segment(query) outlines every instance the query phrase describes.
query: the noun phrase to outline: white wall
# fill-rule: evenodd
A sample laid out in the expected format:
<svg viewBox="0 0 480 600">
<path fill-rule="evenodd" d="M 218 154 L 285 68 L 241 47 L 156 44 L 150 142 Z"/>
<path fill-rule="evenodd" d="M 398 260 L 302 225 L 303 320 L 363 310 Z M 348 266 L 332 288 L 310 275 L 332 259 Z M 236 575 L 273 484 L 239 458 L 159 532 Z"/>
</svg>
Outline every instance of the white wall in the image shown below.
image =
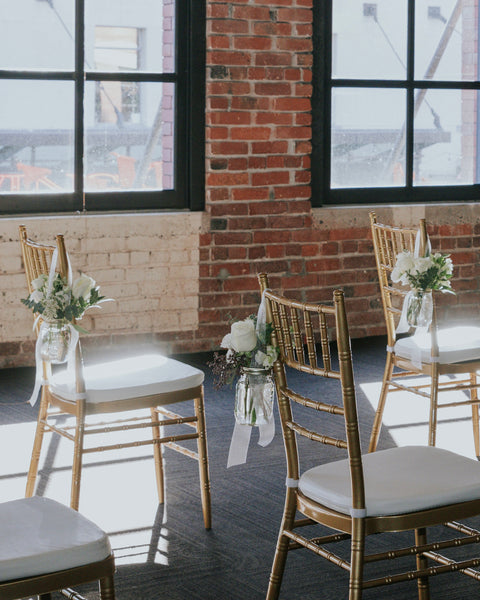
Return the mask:
<svg viewBox="0 0 480 600">
<path fill-rule="evenodd" d="M 43 242 L 54 241 L 56 234 L 63 232 L 75 275 L 82 271 L 93 277 L 100 286 L 101 293 L 116 300 L 88 312 L 80 324 L 90 331 L 90 336 L 104 336 L 194 331 L 198 328 L 199 246 L 202 213 L 158 213 L 146 214 L 40 217 L 1 218 L 0 223 L 0 253 L 1 259 L 0 282 L 1 313 L 0 326 L 0 342 L 31 342 L 25 345 L 25 365 L 33 362 L 31 352 L 33 336 L 31 312 L 19 301 L 26 296 L 26 282 L 21 260 L 21 251 L 18 234 L 18 224 L 25 224 L 31 237 Z M 0 358 L 0 367 L 10 364 L 6 351 Z"/>
</svg>

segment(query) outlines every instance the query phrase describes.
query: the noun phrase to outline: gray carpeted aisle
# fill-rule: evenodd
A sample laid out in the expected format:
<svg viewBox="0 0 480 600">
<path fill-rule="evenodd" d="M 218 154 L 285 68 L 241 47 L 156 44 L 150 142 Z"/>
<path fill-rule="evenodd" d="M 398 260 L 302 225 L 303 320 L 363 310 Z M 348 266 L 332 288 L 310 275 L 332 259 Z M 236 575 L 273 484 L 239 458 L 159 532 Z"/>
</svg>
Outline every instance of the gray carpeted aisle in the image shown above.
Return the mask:
<svg viewBox="0 0 480 600">
<path fill-rule="evenodd" d="M 113 542 L 114 551 L 133 556 L 130 565 L 126 559 L 118 567 L 116 578 L 117 600 L 261 600 L 265 595 L 283 505 L 285 472 L 283 446 L 277 420 L 277 435 L 266 449 L 257 445 L 257 434 L 253 433 L 247 464 L 225 469 L 233 421 L 233 393 L 232 389 L 214 390 L 206 362 L 211 356 L 196 355 L 179 357 L 206 370 L 206 405 L 212 496 L 213 529 L 207 532 L 203 529 L 196 464 L 166 449 L 167 504 L 159 507 L 148 532 L 149 545 L 139 556 L 135 556 L 135 548 L 117 548 Z M 347 597 L 348 580 L 346 573 L 303 550 L 290 553 L 282 588 L 281 598 L 292 600 L 337 600 Z M 362 390 L 361 384 L 381 381 L 385 354 L 385 338 L 375 338 L 353 342 L 354 365 L 363 445 L 365 450 L 373 418 L 373 409 Z M 0 370 L 0 426 L 32 423 L 35 417 L 33 408 L 23 402 L 30 392 L 33 376 L 33 369 Z M 480 594 L 480 584 L 459 574 L 431 578 L 431 598 L 438 600 L 450 600 Z M 402 600 L 416 597 L 416 584 L 413 582 L 365 592 L 364 599 L 381 599 Z M 329 459 L 329 452 L 321 454 L 318 445 L 307 444 L 305 467 Z M 1 491 L 13 478 L 5 475 L 9 458 L 3 455 L 0 473 L 0 498 L 5 498 Z M 382 432 L 381 447 L 395 444 L 387 429 Z M 120 497 L 114 505 L 121 525 L 122 502 Z M 374 537 L 381 550 L 385 547 L 379 535 Z M 410 537 L 404 533 L 402 543 L 407 544 Z M 32 442 L 29 438 L 23 442 L 30 448 Z M 108 472 L 105 464 L 105 481 Z M 18 473 L 17 479 L 26 475 Z M 90 597 L 97 598 L 95 591 Z"/>
</svg>

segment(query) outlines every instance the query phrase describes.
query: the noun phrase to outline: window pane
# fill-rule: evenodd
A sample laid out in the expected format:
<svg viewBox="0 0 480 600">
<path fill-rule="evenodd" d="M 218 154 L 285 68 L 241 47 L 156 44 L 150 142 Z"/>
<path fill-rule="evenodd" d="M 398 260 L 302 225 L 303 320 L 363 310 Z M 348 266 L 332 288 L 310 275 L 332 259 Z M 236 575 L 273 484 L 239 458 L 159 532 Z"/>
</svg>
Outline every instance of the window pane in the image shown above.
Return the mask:
<svg viewBox="0 0 480 600">
<path fill-rule="evenodd" d="M 85 111 L 86 125 L 86 163 L 85 188 L 89 191 L 96 190 L 173 189 L 174 113 L 174 83 L 149 83 L 109 81 L 107 82 L 87 82 Z"/>
<path fill-rule="evenodd" d="M 133 71 L 160 72 L 174 72 L 174 34 L 175 30 L 174 13 L 175 9 L 174 0 L 137 0 L 133 2 L 125 0 L 86 0 L 85 39 L 86 50 L 85 63 L 86 70 L 105 72 Z"/>
<path fill-rule="evenodd" d="M 430 90 L 425 95 L 416 116 L 414 137 L 416 153 L 414 159 L 415 185 L 454 185 L 478 183 L 476 160 L 476 138 L 477 122 L 476 109 L 478 96 L 476 91 L 460 90 Z"/>
<path fill-rule="evenodd" d="M 73 190 L 73 151 L 74 91 L 72 82 L 2 80 L 0 85 L 0 190 L 5 191 L 27 191 L 35 193 Z"/>
<path fill-rule="evenodd" d="M 60 2 L 50 2 L 46 0 L 16 0 L 10 3 L 3 0 L 0 7 L 0 69 L 11 69 L 34 70 L 40 69 L 55 70 L 74 70 L 74 0 L 64 0 Z"/>
<path fill-rule="evenodd" d="M 406 79 L 407 6 L 407 0 L 380 0 L 374 3 L 368 3 L 358 0 L 334 0 L 333 5 L 332 66 L 332 75 L 336 78 L 371 79 Z"/>
<path fill-rule="evenodd" d="M 331 188 L 350 187 L 371 187 L 405 185 L 405 146 L 403 140 L 403 131 L 405 111 L 405 92 L 400 90 L 338 88 L 333 90 L 332 103 Z"/>
<path fill-rule="evenodd" d="M 471 2 L 464 2 L 456 0 L 438 0 L 433 7 L 431 0 L 417 0 L 416 4 L 415 35 L 415 79 L 452 80 L 472 80 L 477 78 L 477 39 L 478 23 Z"/>
</svg>

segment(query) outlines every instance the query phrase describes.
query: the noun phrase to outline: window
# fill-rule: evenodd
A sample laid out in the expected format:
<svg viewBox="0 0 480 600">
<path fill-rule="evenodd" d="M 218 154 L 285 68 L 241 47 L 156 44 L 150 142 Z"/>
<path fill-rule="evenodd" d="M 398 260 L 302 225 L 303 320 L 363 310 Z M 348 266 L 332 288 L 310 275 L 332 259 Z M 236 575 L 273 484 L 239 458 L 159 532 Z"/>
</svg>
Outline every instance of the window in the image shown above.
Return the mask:
<svg viewBox="0 0 480 600">
<path fill-rule="evenodd" d="M 314 4 L 314 71 L 312 185 L 315 205 L 336 204 L 446 201 L 478 199 L 480 193 L 479 112 L 478 0 L 380 0 L 368 3 L 357 0 L 329 0 Z"/>
<path fill-rule="evenodd" d="M 18 0 L 14 0 L 0 21 L 0 214 L 107 210 L 176 209 L 199 209 L 203 208 L 204 132 L 205 0 Z"/>
</svg>

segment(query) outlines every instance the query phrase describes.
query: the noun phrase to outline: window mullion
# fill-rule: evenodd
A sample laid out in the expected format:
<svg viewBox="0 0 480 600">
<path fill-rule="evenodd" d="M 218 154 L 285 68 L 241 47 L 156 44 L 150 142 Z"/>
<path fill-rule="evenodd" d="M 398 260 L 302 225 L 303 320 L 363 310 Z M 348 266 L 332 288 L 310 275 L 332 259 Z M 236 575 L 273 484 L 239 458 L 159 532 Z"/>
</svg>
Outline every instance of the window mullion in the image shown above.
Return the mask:
<svg viewBox="0 0 480 600">
<path fill-rule="evenodd" d="M 406 96 L 405 146 L 405 170 L 406 184 L 407 188 L 413 187 L 414 169 L 414 121 L 415 99 L 414 77 L 415 61 L 415 0 L 408 0 L 407 50 L 407 64 L 406 77 L 407 81 Z"/>
<path fill-rule="evenodd" d="M 84 69 L 85 39 L 84 27 L 85 23 L 85 4 L 84 0 L 76 0 L 75 51 L 75 109 L 74 120 L 75 124 L 74 159 L 74 187 L 75 203 L 81 206 L 83 211 L 85 207 L 84 178 L 83 176 L 84 158 L 84 101 L 85 73 Z"/>
</svg>

